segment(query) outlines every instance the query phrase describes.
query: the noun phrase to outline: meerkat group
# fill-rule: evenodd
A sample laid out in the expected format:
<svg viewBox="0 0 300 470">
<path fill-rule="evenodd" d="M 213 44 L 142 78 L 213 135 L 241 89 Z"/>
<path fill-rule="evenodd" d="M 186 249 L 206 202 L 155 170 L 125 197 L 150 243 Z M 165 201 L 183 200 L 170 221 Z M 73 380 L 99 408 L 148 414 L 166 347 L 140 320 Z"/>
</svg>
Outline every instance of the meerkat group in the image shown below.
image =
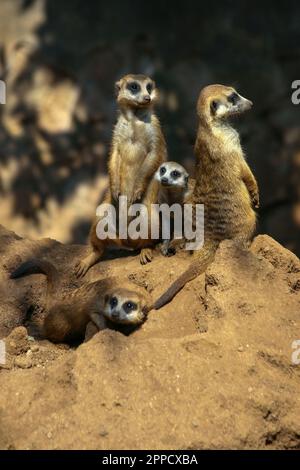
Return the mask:
<svg viewBox="0 0 300 470">
<path fill-rule="evenodd" d="M 43 330 L 45 336 L 55 342 L 67 341 L 84 335 L 85 328 L 90 320 L 101 330 L 105 325 L 105 319 L 120 324 L 141 324 L 151 309 L 158 309 L 167 303 L 190 281 L 203 272 L 213 260 L 218 246 L 222 240 L 231 239 L 247 248 L 253 236 L 256 225 L 256 214 L 254 209 L 259 207 L 259 193 L 257 183 L 247 163 L 241 146 L 238 132 L 231 126 L 230 117 L 244 113 L 252 107 L 252 102 L 239 94 L 234 88 L 221 85 L 211 85 L 202 89 L 198 98 L 197 109 L 199 123 L 195 147 L 195 179 L 191 179 L 184 167 L 175 162 L 167 161 L 167 148 L 159 121 L 154 111 L 154 106 L 157 101 L 158 92 L 154 81 L 146 75 L 130 75 L 124 77 L 115 84 L 119 114 L 114 130 L 108 165 L 109 187 L 103 202 L 111 204 L 118 208 L 120 196 L 127 196 L 128 205 L 138 202 L 145 204 L 151 214 L 152 204 L 191 204 L 193 208 L 198 204 L 204 204 L 204 244 L 202 248 L 194 251 L 190 267 L 153 303 L 146 292 L 142 292 L 135 286 L 120 287 L 115 280 L 103 280 L 94 282 L 75 290 L 68 301 L 57 298 L 59 276 L 54 266 L 39 260 L 32 260 L 22 265 L 12 275 L 13 279 L 36 271 L 46 274 L 48 282 L 47 306 L 48 314 L 45 320 Z M 152 240 L 150 234 L 144 239 L 98 239 L 96 229 L 99 218 L 95 218 L 90 233 L 90 254 L 76 264 L 76 275 L 81 278 L 103 255 L 106 248 L 113 247 L 140 250 L 140 260 L 143 265 L 151 261 L 157 240 Z M 167 256 L 176 252 L 178 240 L 166 239 L 159 245 L 162 255 Z M 186 240 L 182 239 L 179 244 L 185 244 Z"/>
</svg>

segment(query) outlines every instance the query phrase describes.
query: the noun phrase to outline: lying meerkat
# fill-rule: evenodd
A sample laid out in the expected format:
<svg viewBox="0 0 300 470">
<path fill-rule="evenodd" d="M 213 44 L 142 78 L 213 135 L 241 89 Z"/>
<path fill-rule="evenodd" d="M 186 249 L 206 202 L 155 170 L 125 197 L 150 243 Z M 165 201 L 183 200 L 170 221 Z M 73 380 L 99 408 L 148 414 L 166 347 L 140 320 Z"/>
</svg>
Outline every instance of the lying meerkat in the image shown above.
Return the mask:
<svg viewBox="0 0 300 470">
<path fill-rule="evenodd" d="M 106 319 L 114 323 L 124 325 L 139 325 L 145 321 L 151 301 L 148 293 L 137 286 L 128 283 L 121 287 L 116 283 L 116 279 L 109 278 L 90 283 L 79 288 L 75 288 L 72 292 L 65 296 L 60 295 L 60 276 L 56 268 L 48 261 L 33 259 L 21 264 L 10 276 L 13 280 L 29 274 L 40 273 L 45 274 L 47 278 L 46 308 L 48 313 L 44 321 L 41 334 L 46 338 L 55 343 L 79 341 L 83 339 L 87 325 L 91 320 L 100 331 L 106 327 Z"/>
<path fill-rule="evenodd" d="M 184 204 L 188 199 L 192 193 L 195 184 L 195 180 L 189 177 L 188 173 L 184 167 L 178 163 L 172 161 L 168 161 L 160 165 L 154 176 L 155 180 L 159 182 L 158 204 L 166 204 L 171 207 L 174 204 L 178 204 L 183 207 Z M 166 238 L 160 246 L 160 250 L 164 256 L 168 256 L 174 254 L 175 250 L 170 248 L 170 240 Z M 171 230 L 171 236 L 173 231 Z"/>
<path fill-rule="evenodd" d="M 158 93 L 154 81 L 145 75 L 130 75 L 125 76 L 116 83 L 117 101 L 119 109 L 119 116 L 114 129 L 108 166 L 110 183 L 110 187 L 103 202 L 113 204 L 118 210 L 119 196 L 127 196 L 128 204 L 141 203 L 147 207 L 150 221 L 151 205 L 157 201 L 158 184 L 153 177 L 157 169 L 166 158 L 167 153 L 165 140 L 157 117 L 154 111 L 154 105 L 157 101 Z M 100 260 L 107 246 L 115 246 L 121 248 L 141 249 L 140 261 L 143 265 L 152 260 L 152 248 L 156 242 L 149 236 L 145 239 L 111 239 L 99 240 L 96 231 L 99 218 L 96 218 L 90 232 L 90 240 L 91 250 L 90 254 L 76 265 L 76 273 L 78 277 L 84 276 L 90 267 Z"/>
<path fill-rule="evenodd" d="M 156 302 L 155 308 L 159 308 L 171 300 L 184 285 L 204 271 L 213 260 L 217 248 L 220 242 L 225 239 L 232 239 L 243 245 L 248 246 L 256 228 L 256 214 L 252 207 L 259 208 L 259 194 L 257 182 L 246 162 L 244 153 L 241 146 L 238 132 L 233 128 L 229 121 L 232 116 L 240 114 L 252 108 L 252 102 L 240 95 L 234 88 L 221 85 L 212 85 L 204 88 L 200 93 L 197 105 L 197 111 L 199 118 L 199 126 L 195 145 L 196 163 L 196 170 L 195 187 L 187 201 L 193 205 L 204 204 L 204 247 L 193 254 L 194 260 L 191 265 L 169 288 Z"/>
</svg>

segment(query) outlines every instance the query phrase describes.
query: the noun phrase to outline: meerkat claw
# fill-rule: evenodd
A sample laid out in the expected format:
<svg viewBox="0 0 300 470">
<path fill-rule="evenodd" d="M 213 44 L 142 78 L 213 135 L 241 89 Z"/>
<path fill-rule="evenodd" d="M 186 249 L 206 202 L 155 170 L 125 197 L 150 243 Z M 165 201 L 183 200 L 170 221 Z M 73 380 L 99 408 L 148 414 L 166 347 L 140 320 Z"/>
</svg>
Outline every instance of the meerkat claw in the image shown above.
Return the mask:
<svg viewBox="0 0 300 470">
<path fill-rule="evenodd" d="M 140 255 L 140 260 L 141 264 L 145 265 L 146 264 L 149 262 L 151 262 L 153 257 L 152 250 L 153 249 L 149 249 L 145 248 L 147 249 L 142 249 Z"/>
<path fill-rule="evenodd" d="M 78 262 L 75 267 L 75 273 L 77 278 L 80 278 L 84 276 L 88 270 L 88 268 L 84 262 L 82 261 L 80 262 Z"/>
</svg>

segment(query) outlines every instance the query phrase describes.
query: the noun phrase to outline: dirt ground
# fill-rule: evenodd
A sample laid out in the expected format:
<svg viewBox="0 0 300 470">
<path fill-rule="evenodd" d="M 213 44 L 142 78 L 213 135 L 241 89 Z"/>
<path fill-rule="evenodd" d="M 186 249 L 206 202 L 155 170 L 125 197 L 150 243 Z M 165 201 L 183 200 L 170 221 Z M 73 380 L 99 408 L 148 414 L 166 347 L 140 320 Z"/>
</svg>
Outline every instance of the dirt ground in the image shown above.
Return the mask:
<svg viewBox="0 0 300 470">
<path fill-rule="evenodd" d="M 269 237 L 261 234 L 254 241 L 250 251 L 241 251 L 229 241 L 221 243 L 214 262 L 205 273 L 186 286 L 171 303 L 158 311 L 152 311 L 142 327 L 128 336 L 119 331 L 107 330 L 99 332 L 89 341 L 74 348 L 37 339 L 32 325 L 40 323 L 44 316 L 45 277 L 40 274 L 17 280 L 9 280 L 9 273 L 23 261 L 32 256 L 40 256 L 55 263 L 62 274 L 62 289 L 67 291 L 83 282 L 114 275 L 143 286 L 155 299 L 189 263 L 189 257 L 185 252 L 167 259 L 158 254 L 148 266 L 140 266 L 138 257 L 134 255 L 103 261 L 89 271 L 85 281 L 77 281 L 74 275 L 75 261 L 87 251 L 85 246 L 64 245 L 49 239 L 34 241 L 21 238 L 0 226 L 0 280 L 0 337 L 5 338 L 7 362 L 0 367 L 0 449 L 219 449 L 230 448 L 291 449 L 300 448 L 300 366 L 292 362 L 292 342 L 300 338 L 300 263 L 297 257 Z"/>
</svg>

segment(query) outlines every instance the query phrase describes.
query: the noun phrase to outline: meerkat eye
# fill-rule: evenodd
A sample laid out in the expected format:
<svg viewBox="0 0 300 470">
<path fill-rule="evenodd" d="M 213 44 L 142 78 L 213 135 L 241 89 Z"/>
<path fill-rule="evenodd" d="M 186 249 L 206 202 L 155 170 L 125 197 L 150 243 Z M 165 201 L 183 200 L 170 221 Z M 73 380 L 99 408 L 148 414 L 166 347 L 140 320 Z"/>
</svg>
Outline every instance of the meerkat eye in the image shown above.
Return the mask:
<svg viewBox="0 0 300 470">
<path fill-rule="evenodd" d="M 140 91 L 140 85 L 136 82 L 132 82 L 130 83 L 129 83 L 127 87 L 131 92 L 136 93 L 139 91 Z"/>
<path fill-rule="evenodd" d="M 213 112 L 217 112 L 216 111 L 219 105 L 219 102 L 215 100 L 214 99 L 211 103 L 211 109 Z"/>
<path fill-rule="evenodd" d="M 166 173 L 166 168 L 165 167 L 161 167 L 160 170 L 160 174 L 163 175 Z"/>
<path fill-rule="evenodd" d="M 122 307 L 123 307 L 123 309 L 127 314 L 135 310 L 137 310 L 137 304 L 135 302 L 131 301 L 128 301 L 124 303 Z"/>
<path fill-rule="evenodd" d="M 117 297 L 113 297 L 110 299 L 110 303 L 109 301 L 111 308 L 117 307 L 116 306 L 118 305 L 118 301 Z"/>
<path fill-rule="evenodd" d="M 234 105 L 239 101 L 239 95 L 235 92 L 234 92 L 228 97 L 228 101 Z"/>
<path fill-rule="evenodd" d="M 171 177 L 175 179 L 179 178 L 181 175 L 181 173 L 177 170 L 173 170 L 171 173 Z"/>
<path fill-rule="evenodd" d="M 153 87 L 152 83 L 148 83 L 146 87 L 147 90 L 149 94 L 152 92 Z"/>
</svg>

